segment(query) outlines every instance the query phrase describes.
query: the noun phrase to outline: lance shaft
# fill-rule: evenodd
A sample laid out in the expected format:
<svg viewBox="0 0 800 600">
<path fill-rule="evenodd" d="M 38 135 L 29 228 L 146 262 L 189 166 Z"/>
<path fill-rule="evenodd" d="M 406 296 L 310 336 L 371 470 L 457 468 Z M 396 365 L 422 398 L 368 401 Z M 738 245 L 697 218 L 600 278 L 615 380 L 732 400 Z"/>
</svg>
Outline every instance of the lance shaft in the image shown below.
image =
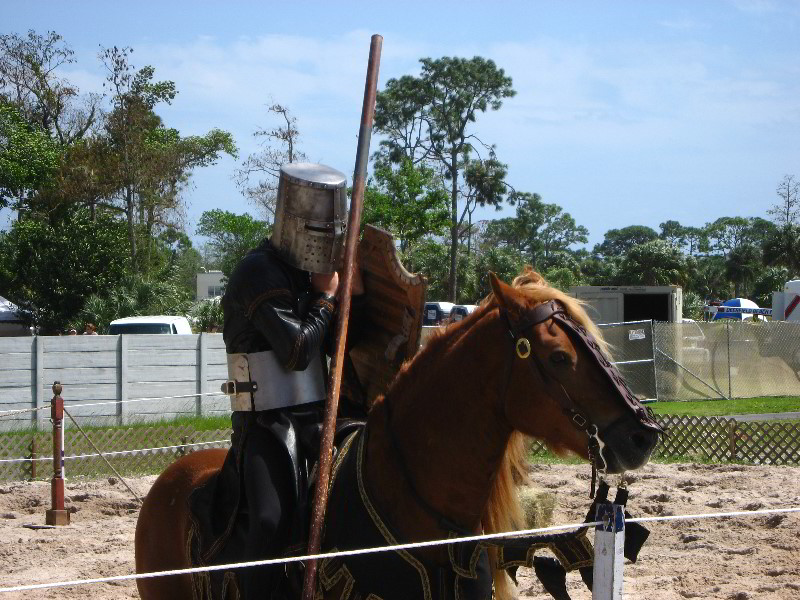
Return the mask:
<svg viewBox="0 0 800 600">
<path fill-rule="evenodd" d="M 371 41 L 358 142 L 344 259 L 343 278 L 340 284 L 338 314 L 335 329 L 335 351 L 331 358 L 330 374 L 314 498 L 308 547 L 308 554 L 317 554 L 320 548 L 322 531 L 327 503 L 332 459 L 332 452 L 342 375 L 348 324 L 350 314 L 352 281 L 355 263 L 356 247 L 359 235 L 371 135 L 377 91 L 377 84 L 383 36 L 372 35 Z M 313 600 L 318 562 L 312 559 L 306 566 L 303 587 L 303 600 Z"/>
</svg>

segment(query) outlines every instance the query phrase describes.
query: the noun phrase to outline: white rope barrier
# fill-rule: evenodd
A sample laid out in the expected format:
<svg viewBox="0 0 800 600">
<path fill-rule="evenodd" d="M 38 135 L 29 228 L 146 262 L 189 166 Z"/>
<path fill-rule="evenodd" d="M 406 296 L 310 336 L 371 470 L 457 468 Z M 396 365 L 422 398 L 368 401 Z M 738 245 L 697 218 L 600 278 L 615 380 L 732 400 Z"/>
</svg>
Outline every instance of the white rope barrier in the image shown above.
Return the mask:
<svg viewBox="0 0 800 600">
<path fill-rule="evenodd" d="M 28 413 L 36 412 L 40 410 L 49 409 L 51 404 L 47 404 L 39 407 L 32 408 L 18 409 L 14 410 L 0 411 L 0 418 L 17 414 Z"/>
<path fill-rule="evenodd" d="M 578 523 L 512 532 L 479 535 L 394 545 L 317 554 L 304 556 L 262 560 L 211 566 L 179 569 L 147 573 L 122 575 L 97 578 L 25 585 L 8 587 L 0 587 L 0 593 L 18 592 L 88 584 L 142 579 L 174 575 L 181 575 L 258 566 L 264 566 L 330 558 L 430 547 L 458 543 L 517 537 L 568 530 L 580 529 L 604 525 L 601 521 L 585 523 Z M 748 516 L 784 513 L 800 513 L 800 507 L 778 509 L 764 509 L 749 511 L 738 511 L 726 513 L 706 513 L 702 514 L 661 516 L 626 519 L 625 522 L 650 522 Z"/>
<path fill-rule="evenodd" d="M 738 517 L 747 516 L 756 516 L 765 514 L 784 513 L 795 513 L 800 512 L 800 507 L 776 509 L 762 509 L 758 510 L 692 514 L 690 515 L 677 515 L 648 517 L 644 517 L 625 519 L 625 523 L 639 523 L 665 521 L 688 520 L 693 520 L 711 518 Z"/>
<path fill-rule="evenodd" d="M 354 556 L 366 554 L 437 546 L 454 543 L 486 540 L 537 534 L 590 527 L 602 524 L 601 522 L 592 522 L 553 526 L 549 527 L 511 532 L 479 535 L 422 542 L 408 543 L 394 545 L 317 554 L 304 556 L 279 558 L 211 566 L 187 568 L 139 574 L 132 574 L 90 579 L 19 586 L 0 588 L 0 593 L 57 587 L 92 583 L 131 580 L 164 576 L 189 574 L 222 570 L 291 563 L 295 562 L 347 556 Z"/>
<path fill-rule="evenodd" d="M 229 439 L 223 440 L 216 440 L 173 445 L 167 446 L 137 449 L 103 452 L 105 456 L 142 453 L 179 448 L 185 448 L 197 446 L 225 443 L 230 443 Z M 52 457 L 38 457 L 34 458 L 24 458 L 0 459 L 0 463 L 5 463 L 41 461 L 53 461 Z M 89 454 L 64 456 L 63 460 L 86 458 L 101 456 L 98 452 Z"/>
<path fill-rule="evenodd" d="M 199 393 L 158 397 L 145 397 L 123 400 L 118 400 L 88 403 L 71 404 L 67 405 L 71 410 L 77 408 L 112 405 L 140 402 L 154 400 L 184 399 L 205 396 L 222 396 L 227 395 L 222 392 L 203 392 Z M 16 414 L 36 412 L 42 410 L 49 409 L 51 405 L 48 403 L 42 406 L 29 408 L 4 411 L 0 411 L 0 418 Z"/>
</svg>

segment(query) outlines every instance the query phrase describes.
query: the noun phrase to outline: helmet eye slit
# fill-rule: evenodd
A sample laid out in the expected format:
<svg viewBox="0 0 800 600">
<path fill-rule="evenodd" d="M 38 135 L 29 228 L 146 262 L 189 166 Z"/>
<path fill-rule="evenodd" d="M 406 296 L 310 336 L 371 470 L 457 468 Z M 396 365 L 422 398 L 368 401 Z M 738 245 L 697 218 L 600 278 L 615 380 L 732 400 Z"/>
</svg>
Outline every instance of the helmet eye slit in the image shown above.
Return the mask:
<svg viewBox="0 0 800 600">
<path fill-rule="evenodd" d="M 333 225 L 327 226 L 317 226 L 309 224 L 306 224 L 305 227 L 307 230 L 325 233 L 328 233 L 333 230 Z"/>
</svg>

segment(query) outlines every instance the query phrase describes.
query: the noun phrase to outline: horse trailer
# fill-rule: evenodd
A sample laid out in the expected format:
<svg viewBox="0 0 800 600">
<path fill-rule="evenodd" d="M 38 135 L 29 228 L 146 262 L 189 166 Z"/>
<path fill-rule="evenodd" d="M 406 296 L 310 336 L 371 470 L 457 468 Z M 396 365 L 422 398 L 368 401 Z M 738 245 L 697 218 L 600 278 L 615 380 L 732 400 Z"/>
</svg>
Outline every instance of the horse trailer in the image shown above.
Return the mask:
<svg viewBox="0 0 800 600">
<path fill-rule="evenodd" d="M 678 286 L 575 286 L 570 289 L 570 295 L 586 303 L 587 312 L 595 323 L 601 324 L 648 320 L 680 323 L 682 316 L 682 289 Z"/>
</svg>

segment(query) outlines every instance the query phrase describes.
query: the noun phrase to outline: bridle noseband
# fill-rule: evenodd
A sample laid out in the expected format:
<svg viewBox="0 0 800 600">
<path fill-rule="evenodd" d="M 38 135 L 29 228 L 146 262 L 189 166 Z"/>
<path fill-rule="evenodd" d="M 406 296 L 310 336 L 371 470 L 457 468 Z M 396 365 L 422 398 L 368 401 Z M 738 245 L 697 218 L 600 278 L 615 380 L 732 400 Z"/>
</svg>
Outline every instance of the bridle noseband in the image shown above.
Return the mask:
<svg viewBox="0 0 800 600">
<path fill-rule="evenodd" d="M 595 476 L 597 471 L 604 477 L 608 467 L 604 454 L 605 444 L 599 434 L 599 428 L 583 413 L 564 387 L 562 383 L 548 375 L 539 357 L 533 352 L 530 340 L 522 334 L 535 326 L 551 319 L 563 329 L 573 340 L 581 343 L 588 351 L 606 375 L 613 388 L 617 390 L 626 405 L 644 426 L 659 433 L 664 433 L 663 429 L 657 422 L 650 411 L 641 404 L 627 385 L 616 367 L 607 359 L 591 334 L 568 314 L 562 304 L 554 299 L 536 306 L 526 312 L 521 320 L 514 321 L 506 308 L 500 307 L 500 313 L 507 325 L 509 335 L 513 341 L 515 354 L 522 360 L 532 357 L 532 364 L 544 382 L 549 385 L 553 379 L 558 385 L 559 393 L 554 395 L 562 410 L 575 428 L 586 433 L 590 460 L 592 465 L 592 497 L 594 493 Z M 510 383 L 513 359 L 509 362 L 506 392 Z"/>
</svg>

